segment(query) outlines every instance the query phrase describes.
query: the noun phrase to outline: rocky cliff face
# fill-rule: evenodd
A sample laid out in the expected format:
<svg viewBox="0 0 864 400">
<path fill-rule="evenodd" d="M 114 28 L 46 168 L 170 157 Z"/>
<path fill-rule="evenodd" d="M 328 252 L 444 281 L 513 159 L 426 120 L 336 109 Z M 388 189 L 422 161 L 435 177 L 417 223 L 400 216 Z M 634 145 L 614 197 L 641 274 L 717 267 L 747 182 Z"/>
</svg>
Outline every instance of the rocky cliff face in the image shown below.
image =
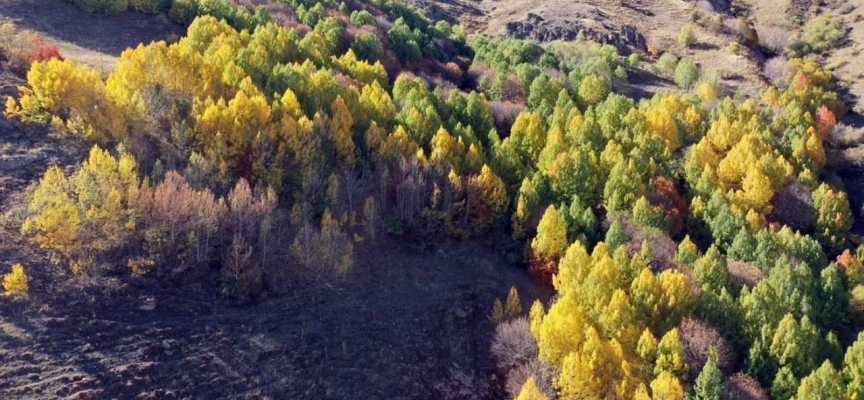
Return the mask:
<svg viewBox="0 0 864 400">
<path fill-rule="evenodd" d="M 576 39 L 580 32 L 588 39 L 601 43 L 614 45 L 626 54 L 633 50 L 645 51 L 646 47 L 646 40 L 642 33 L 633 25 L 624 25 L 617 27 L 607 23 L 588 19 L 583 20 L 549 21 L 536 14 L 529 13 L 525 21 L 511 22 L 507 23 L 507 37 L 519 39 L 531 39 L 540 42 L 548 42 L 556 40 L 563 40 L 568 41 Z"/>
</svg>

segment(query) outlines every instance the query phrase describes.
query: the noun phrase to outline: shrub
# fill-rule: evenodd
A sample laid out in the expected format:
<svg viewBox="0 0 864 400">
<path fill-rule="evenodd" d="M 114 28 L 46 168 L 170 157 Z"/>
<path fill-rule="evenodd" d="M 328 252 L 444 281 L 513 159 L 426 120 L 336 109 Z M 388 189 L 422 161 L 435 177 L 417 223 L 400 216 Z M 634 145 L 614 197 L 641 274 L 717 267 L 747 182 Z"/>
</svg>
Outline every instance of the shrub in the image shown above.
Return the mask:
<svg viewBox="0 0 864 400">
<path fill-rule="evenodd" d="M 771 26 L 764 29 L 759 33 L 760 43 L 764 48 L 776 54 L 780 54 L 785 51 L 789 40 L 789 32 L 784 28 L 776 26 Z"/>
<path fill-rule="evenodd" d="M 516 398 L 519 394 L 524 384 L 529 378 L 533 376 L 538 387 L 549 399 L 553 399 L 557 398 L 552 382 L 553 373 L 550 367 L 546 365 L 537 359 L 533 359 L 527 363 L 520 365 L 509 373 L 506 378 L 505 388 L 508 398 Z"/>
<path fill-rule="evenodd" d="M 782 88 L 788 87 L 795 72 L 795 68 L 791 65 L 786 57 L 782 56 L 777 56 L 766 61 L 763 67 L 763 74 L 775 87 Z"/>
<path fill-rule="evenodd" d="M 846 26 L 841 18 L 827 15 L 823 15 L 810 20 L 805 27 L 803 38 L 804 41 L 809 44 L 813 51 L 822 52 L 833 48 L 837 46 L 846 33 Z"/>
<path fill-rule="evenodd" d="M 674 80 L 681 88 L 690 88 L 699 79 L 700 73 L 698 66 L 691 60 L 687 58 L 682 58 L 675 68 L 674 76 Z"/>
<path fill-rule="evenodd" d="M 682 27 L 678 36 L 678 43 L 685 47 L 689 47 L 695 44 L 696 40 L 695 35 L 693 29 L 690 25 L 685 25 L 687 26 Z"/>
<path fill-rule="evenodd" d="M 21 73 L 25 73 L 31 64 L 38 61 L 45 61 L 55 58 L 61 60 L 63 59 L 55 45 L 45 45 L 42 38 L 33 32 L 26 30 L 18 30 L 12 22 L 0 24 L 0 55 L 5 56 L 8 60 L 9 68 L 14 71 Z"/>
<path fill-rule="evenodd" d="M 10 273 L 4 275 L 3 284 L 4 289 L 10 294 L 27 293 L 29 288 L 28 283 L 28 278 L 21 264 L 17 263 L 13 265 Z"/>
<path fill-rule="evenodd" d="M 741 43 L 750 47 L 753 47 L 759 44 L 759 36 L 757 32 L 747 20 L 743 18 L 738 18 L 730 20 L 724 21 L 724 25 L 730 33 L 735 34 Z"/>
<path fill-rule="evenodd" d="M 785 225 L 787 225 L 796 230 L 807 232 L 813 229 L 815 221 L 816 214 L 811 193 L 812 192 L 796 180 L 779 190 L 772 199 L 772 203 L 774 211 L 773 216 Z"/>
<path fill-rule="evenodd" d="M 671 53 L 666 52 L 658 59 L 654 66 L 655 71 L 661 74 L 666 76 L 670 76 L 674 75 L 677 66 L 679 62 L 678 57 Z"/>
<path fill-rule="evenodd" d="M 766 390 L 761 386 L 757 380 L 750 376 L 741 372 L 739 372 L 726 379 L 725 383 L 726 387 L 726 391 L 722 398 L 725 400 L 768 400 L 769 398 Z"/>
<path fill-rule="evenodd" d="M 533 338 L 530 328 L 530 322 L 527 317 L 523 316 L 497 325 L 496 332 L 491 347 L 491 352 L 496 361 L 496 366 L 502 371 L 508 371 L 532 360 L 536 358 L 538 353 L 538 348 Z"/>
<path fill-rule="evenodd" d="M 686 362 L 690 367 L 688 374 L 688 381 L 692 384 L 702 370 L 707 360 L 707 355 L 709 348 L 713 347 L 716 349 L 718 357 L 718 368 L 725 374 L 731 373 L 735 363 L 735 352 L 725 339 L 712 327 L 707 323 L 698 319 L 686 318 L 681 322 L 679 327 L 680 337 L 684 347 L 684 353 Z"/>
</svg>

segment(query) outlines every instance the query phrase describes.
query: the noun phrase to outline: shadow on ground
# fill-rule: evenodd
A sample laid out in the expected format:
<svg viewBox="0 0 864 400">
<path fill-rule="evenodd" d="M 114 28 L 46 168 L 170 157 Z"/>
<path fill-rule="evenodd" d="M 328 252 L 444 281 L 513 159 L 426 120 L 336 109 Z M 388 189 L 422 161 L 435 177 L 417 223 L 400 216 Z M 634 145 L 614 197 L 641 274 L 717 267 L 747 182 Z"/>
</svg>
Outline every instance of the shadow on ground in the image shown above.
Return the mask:
<svg viewBox="0 0 864 400">
<path fill-rule="evenodd" d="M 60 0 L 1 0 L 0 5 L 0 19 L 12 19 L 19 27 L 29 29 L 43 34 L 87 49 L 113 56 L 119 56 L 125 49 L 156 40 L 162 40 L 172 34 L 182 35 L 186 29 L 171 22 L 165 18 L 137 13 L 125 13 L 107 16 L 93 15 L 82 11 L 67 2 Z"/>
</svg>

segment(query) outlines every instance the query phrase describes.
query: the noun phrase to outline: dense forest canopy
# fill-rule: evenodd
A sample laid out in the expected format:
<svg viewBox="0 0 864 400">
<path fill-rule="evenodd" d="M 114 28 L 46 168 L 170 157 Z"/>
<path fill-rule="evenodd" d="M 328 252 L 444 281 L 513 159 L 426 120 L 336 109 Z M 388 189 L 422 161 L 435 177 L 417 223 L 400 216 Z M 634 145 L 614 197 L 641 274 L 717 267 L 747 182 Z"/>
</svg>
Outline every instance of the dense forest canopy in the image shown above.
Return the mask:
<svg viewBox="0 0 864 400">
<path fill-rule="evenodd" d="M 841 182 L 825 170 L 825 142 L 844 111 L 833 76 L 810 57 L 790 60 L 788 87 L 770 87 L 758 98 L 734 99 L 690 60 L 665 55 L 655 66 L 683 89 L 638 100 L 622 94 L 630 73 L 640 68 L 639 54 L 623 57 L 615 47 L 583 40 L 546 44 L 465 34 L 463 27 L 431 21 L 410 6 L 391 0 L 331 1 L 282 0 L 252 9 L 223 0 L 74 0 L 88 12 L 162 11 L 189 28 L 185 36 L 171 43 L 155 42 L 125 51 L 108 77 L 49 51 L 32 59 L 20 98 L 7 99 L 6 115 L 28 122 L 50 124 L 57 134 L 92 143 L 92 151 L 74 173 L 51 167 L 27 192 L 28 214 L 20 231 L 53 255 L 58 265 L 80 272 L 121 256 L 130 274 L 152 274 L 167 280 L 182 272 L 219 270 L 224 296 L 241 302 L 258 296 L 275 270 L 295 268 L 326 277 L 352 268 L 354 248 L 384 240 L 462 238 L 506 232 L 512 249 L 532 272 L 549 280 L 558 293 L 552 304 L 535 303 L 525 318 L 511 301 L 498 306 L 499 334 L 493 347 L 511 396 L 521 399 L 582 398 L 671 399 L 767 398 L 786 399 L 864 398 L 864 335 L 856 334 L 856 318 L 864 309 L 864 247 L 853 248 L 849 238 L 854 215 Z M 19 264 L 8 285 L 19 287 L 23 270 Z"/>
</svg>

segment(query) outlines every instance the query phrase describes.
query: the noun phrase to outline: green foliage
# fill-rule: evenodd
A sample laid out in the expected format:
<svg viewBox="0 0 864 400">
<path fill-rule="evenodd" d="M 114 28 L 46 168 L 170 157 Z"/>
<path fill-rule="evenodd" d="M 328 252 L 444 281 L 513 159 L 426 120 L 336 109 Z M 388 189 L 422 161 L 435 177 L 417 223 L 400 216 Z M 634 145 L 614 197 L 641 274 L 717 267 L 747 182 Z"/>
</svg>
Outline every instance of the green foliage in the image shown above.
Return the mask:
<svg viewBox="0 0 864 400">
<path fill-rule="evenodd" d="M 350 13 L 350 18 L 353 24 L 358 27 L 365 26 L 377 26 L 377 22 L 375 18 L 369 11 L 365 10 L 357 10 Z"/>
<path fill-rule="evenodd" d="M 690 58 L 682 58 L 675 67 L 674 80 L 681 88 L 690 88 L 697 82 L 700 76 L 699 68 Z"/>
<path fill-rule="evenodd" d="M 723 379 L 723 375 L 718 366 L 718 357 L 716 349 L 712 345 L 707 354 L 707 360 L 695 383 L 694 389 L 695 395 L 693 398 L 697 400 L 719 400 L 724 391 Z"/>
<path fill-rule="evenodd" d="M 383 47 L 381 42 L 377 35 L 373 33 L 365 33 L 355 37 L 355 38 L 351 45 L 351 48 L 359 59 L 370 59 L 383 53 Z"/>
<path fill-rule="evenodd" d="M 837 46 L 842 38 L 846 36 L 846 27 L 841 17 L 827 15 L 823 15 L 808 20 L 804 30 L 803 39 L 814 51 L 823 52 L 831 49 Z"/>
<path fill-rule="evenodd" d="M 678 57 L 671 53 L 666 52 L 658 59 L 654 66 L 655 71 L 663 75 L 671 77 L 675 75 L 679 61 Z"/>
</svg>

